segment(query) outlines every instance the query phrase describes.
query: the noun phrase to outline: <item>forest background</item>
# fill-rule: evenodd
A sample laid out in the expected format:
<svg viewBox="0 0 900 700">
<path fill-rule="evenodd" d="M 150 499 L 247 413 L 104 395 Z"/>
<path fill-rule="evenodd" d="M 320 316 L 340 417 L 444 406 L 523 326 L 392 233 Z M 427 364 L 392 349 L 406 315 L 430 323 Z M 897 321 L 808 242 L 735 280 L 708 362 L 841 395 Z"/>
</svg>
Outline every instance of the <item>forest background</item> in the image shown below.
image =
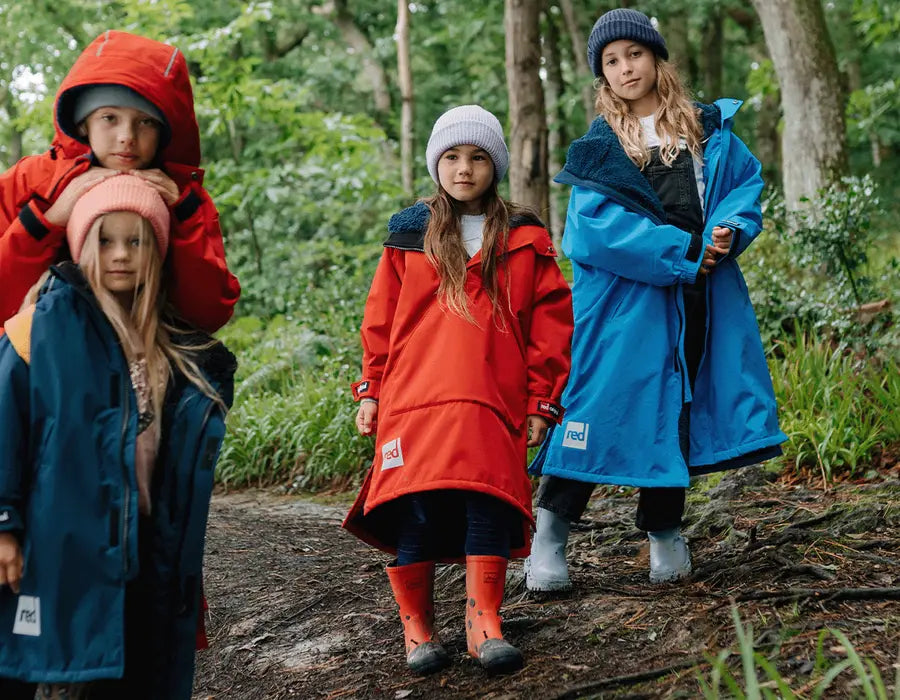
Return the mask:
<svg viewBox="0 0 900 700">
<path fill-rule="evenodd" d="M 279 0 L 275 2 L 227 0 L 39 0 L 0 3 L 0 163 L 7 168 L 23 155 L 47 150 L 52 139 L 52 104 L 57 85 L 85 44 L 110 27 L 175 43 L 190 60 L 208 185 L 219 209 L 230 267 L 239 275 L 244 290 L 234 320 L 219 334 L 239 356 L 238 388 L 217 478 L 227 487 L 279 484 L 292 491 L 343 490 L 356 484 L 372 456 L 372 441 L 355 435 L 349 384 L 358 378 L 361 351 L 358 337 L 363 305 L 390 214 L 434 189 L 424 165 L 424 147 L 434 119 L 448 107 L 475 102 L 496 113 L 507 128 L 513 156 L 510 183 L 513 198 L 541 209 L 557 240 L 561 236 L 568 191 L 549 182 L 562 165 L 568 143 L 582 134 L 593 114 L 591 78 L 583 52 L 592 22 L 614 4 L 581 0 L 421 0 Z M 651 0 L 633 5 L 653 16 L 696 99 L 708 102 L 724 95 L 745 101 L 734 128 L 764 164 L 766 230 L 741 260 L 767 349 L 788 443 L 776 469 L 823 481 L 880 477 L 897 468 L 900 445 L 900 340 L 895 313 L 900 279 L 900 5 L 886 0 Z"/>
</svg>

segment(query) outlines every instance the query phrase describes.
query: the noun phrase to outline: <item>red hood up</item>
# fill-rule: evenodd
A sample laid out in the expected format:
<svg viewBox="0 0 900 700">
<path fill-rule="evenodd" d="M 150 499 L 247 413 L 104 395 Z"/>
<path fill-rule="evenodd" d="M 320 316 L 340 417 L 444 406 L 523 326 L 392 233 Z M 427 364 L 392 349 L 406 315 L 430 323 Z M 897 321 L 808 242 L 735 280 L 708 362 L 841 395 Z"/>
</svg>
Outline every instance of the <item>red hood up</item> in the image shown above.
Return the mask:
<svg viewBox="0 0 900 700">
<path fill-rule="evenodd" d="M 128 87 L 153 103 L 167 119 L 171 136 L 160 154 L 159 161 L 177 163 L 190 167 L 198 167 L 200 162 L 200 140 L 187 64 L 183 54 L 175 47 L 154 40 L 120 31 L 109 30 L 90 43 L 78 58 L 61 84 L 55 101 L 54 118 L 57 144 L 61 146 L 67 157 L 74 157 L 88 151 L 87 145 L 75 138 L 72 110 L 75 97 L 80 89 L 90 85 L 113 84 Z"/>
</svg>

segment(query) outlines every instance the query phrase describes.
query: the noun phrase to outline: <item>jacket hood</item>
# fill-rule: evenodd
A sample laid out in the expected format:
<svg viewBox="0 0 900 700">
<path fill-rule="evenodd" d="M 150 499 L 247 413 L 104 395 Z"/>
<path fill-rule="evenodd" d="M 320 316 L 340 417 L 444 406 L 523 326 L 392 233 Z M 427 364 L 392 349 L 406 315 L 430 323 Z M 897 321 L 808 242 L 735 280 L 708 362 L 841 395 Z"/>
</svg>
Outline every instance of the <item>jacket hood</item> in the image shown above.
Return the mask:
<svg viewBox="0 0 900 700">
<path fill-rule="evenodd" d="M 660 223 L 666 220 L 664 209 L 658 197 L 641 172 L 626 154 L 612 128 L 603 117 L 597 117 L 591 124 L 587 133 L 569 146 L 565 167 L 553 180 L 558 183 L 585 187 L 618 201 Z M 704 141 L 723 124 L 720 108 L 716 105 L 698 104 Z"/>
<path fill-rule="evenodd" d="M 88 152 L 87 145 L 77 138 L 72 113 L 75 98 L 80 91 L 89 86 L 102 85 L 121 85 L 131 89 L 154 104 L 167 120 L 170 136 L 158 156 L 158 161 L 177 163 L 190 167 L 198 167 L 200 162 L 200 140 L 186 58 L 177 48 L 154 40 L 120 31 L 108 30 L 89 44 L 78 58 L 61 84 L 57 94 L 54 109 L 55 139 L 69 158 Z"/>
<path fill-rule="evenodd" d="M 431 214 L 430 207 L 423 201 L 419 201 L 413 205 L 398 212 L 391 216 L 388 223 L 388 236 L 383 245 L 404 250 L 424 251 L 424 240 Z M 509 231 L 524 226 L 546 227 L 538 217 L 525 213 L 518 213 L 511 216 L 509 222 Z"/>
</svg>

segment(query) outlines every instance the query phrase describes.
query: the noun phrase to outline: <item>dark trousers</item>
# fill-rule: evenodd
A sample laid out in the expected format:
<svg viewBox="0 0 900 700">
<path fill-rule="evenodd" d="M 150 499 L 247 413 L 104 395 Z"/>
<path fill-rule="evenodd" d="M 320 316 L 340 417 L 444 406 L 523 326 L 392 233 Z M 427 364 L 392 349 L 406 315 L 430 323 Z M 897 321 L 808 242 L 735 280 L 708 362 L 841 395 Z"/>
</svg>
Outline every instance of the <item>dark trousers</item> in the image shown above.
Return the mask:
<svg viewBox="0 0 900 700">
<path fill-rule="evenodd" d="M 0 697 L 3 700 L 33 700 L 37 685 L 24 683 L 13 679 L 0 678 Z"/>
<path fill-rule="evenodd" d="M 439 552 L 446 551 L 445 540 L 458 538 L 462 533 L 448 531 L 464 526 L 464 551 L 466 555 L 486 555 L 510 558 L 510 533 L 512 527 L 520 527 L 521 515 L 505 502 L 491 496 L 477 492 L 440 490 L 411 494 L 404 497 L 398 507 L 399 524 L 397 546 L 397 566 L 437 559 Z"/>
<path fill-rule="evenodd" d="M 639 529 L 652 532 L 680 527 L 684 510 L 686 488 L 646 487 L 640 489 L 635 524 Z M 572 522 L 578 521 L 583 513 L 596 484 L 551 476 L 543 476 L 540 482 L 537 498 L 537 507 L 552 511 Z"/>
</svg>

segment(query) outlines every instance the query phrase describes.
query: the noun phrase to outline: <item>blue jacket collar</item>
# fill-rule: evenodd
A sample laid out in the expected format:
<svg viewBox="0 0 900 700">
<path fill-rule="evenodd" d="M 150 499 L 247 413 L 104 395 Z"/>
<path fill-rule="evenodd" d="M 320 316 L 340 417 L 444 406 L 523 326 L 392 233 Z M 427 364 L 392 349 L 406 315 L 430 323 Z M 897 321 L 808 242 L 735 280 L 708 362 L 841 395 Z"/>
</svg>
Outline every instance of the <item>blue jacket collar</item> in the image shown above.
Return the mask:
<svg viewBox="0 0 900 700">
<path fill-rule="evenodd" d="M 600 193 L 636 212 L 644 214 L 658 223 L 664 222 L 666 218 L 661 202 L 641 172 L 627 156 L 612 129 L 603 117 L 596 117 L 585 135 L 572 143 L 569 148 L 565 167 L 554 179 L 557 183 L 581 186 Z M 722 111 L 718 105 L 698 104 L 705 142 L 723 124 Z"/>
</svg>

